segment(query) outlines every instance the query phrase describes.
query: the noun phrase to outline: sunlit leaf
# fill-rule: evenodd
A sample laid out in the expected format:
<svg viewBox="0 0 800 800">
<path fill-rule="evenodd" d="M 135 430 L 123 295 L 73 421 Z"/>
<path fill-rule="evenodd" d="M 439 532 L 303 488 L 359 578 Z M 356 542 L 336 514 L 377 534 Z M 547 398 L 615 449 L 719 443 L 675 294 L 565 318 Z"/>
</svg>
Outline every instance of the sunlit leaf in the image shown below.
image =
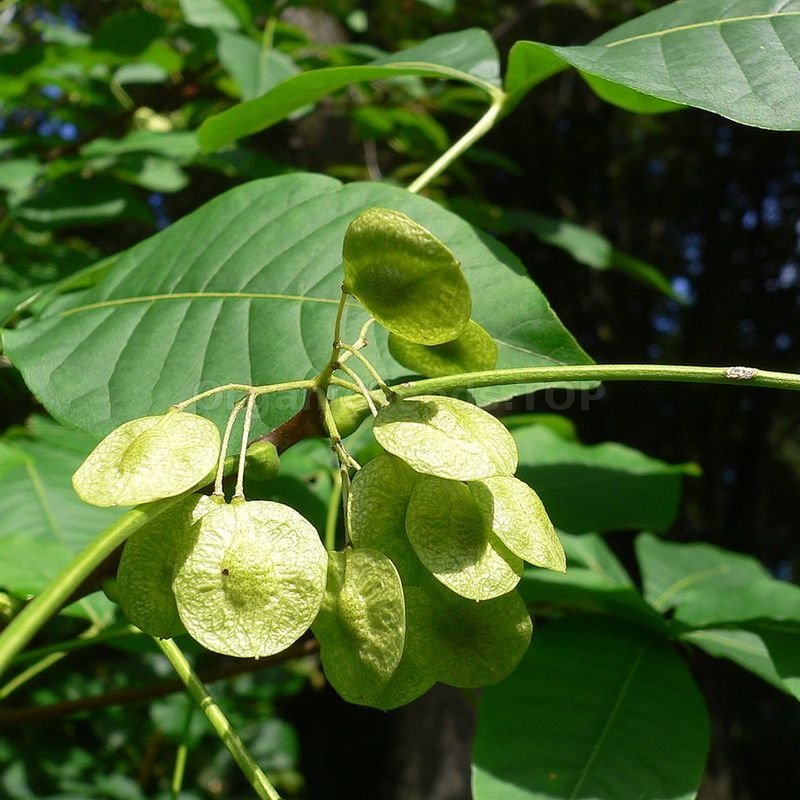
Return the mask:
<svg viewBox="0 0 800 800">
<path fill-rule="evenodd" d="M 555 527 L 574 533 L 627 529 L 665 530 L 673 521 L 678 511 L 683 475 L 697 473 L 692 465 L 668 464 L 620 444 L 611 442 L 591 446 L 567 440 L 543 425 L 515 427 L 513 433 L 520 455 L 519 477 L 531 486 L 541 498 Z"/>
<path fill-rule="evenodd" d="M 698 647 L 713 656 L 730 660 L 774 686 L 800 700 L 800 668 L 800 631 L 796 631 L 788 637 L 777 637 L 774 632 L 765 636 L 761 631 L 745 628 L 712 628 L 687 631 L 681 634 L 681 639 Z"/>
<path fill-rule="evenodd" d="M 255 384 L 278 383 L 316 375 L 330 357 L 330 341 L 342 277 L 341 246 L 348 224 L 361 210 L 376 206 L 396 208 L 423 222 L 460 260 L 473 297 L 473 317 L 498 343 L 498 368 L 590 362 L 586 355 L 565 330 L 519 262 L 509 252 L 430 200 L 382 183 L 343 184 L 322 175 L 293 174 L 250 183 L 225 194 L 117 258 L 103 281 L 92 288 L 61 297 L 30 324 L 3 332 L 4 353 L 20 368 L 28 385 L 54 415 L 76 427 L 103 434 L 130 419 L 156 413 L 203 390 L 232 382 Z M 274 427 L 304 404 L 304 392 L 282 394 L 260 403 L 254 419 L 254 436 Z M 388 353 L 385 331 L 379 328 L 370 331 L 369 359 L 390 382 L 408 374 Z M 217 395 L 198 404 L 196 410 L 224 427 L 230 407 L 230 396 Z M 342 337 L 354 342 L 367 314 L 355 304 L 347 309 Z M 475 390 L 480 403 L 504 400 L 537 384 Z"/>
<path fill-rule="evenodd" d="M 534 42 L 518 42 L 511 50 L 506 80 L 510 108 L 532 87 L 572 64 L 601 97 L 624 108 L 645 114 L 672 109 L 676 103 L 708 110 L 744 124 L 780 130 L 800 129 L 800 2 L 796 0 L 706 0 L 702 2 L 675 2 L 626 22 L 585 46 L 558 47 Z"/>
<path fill-rule="evenodd" d="M 769 574 L 765 567 L 752 557 L 730 551 L 705 543 L 682 544 L 664 541 L 650 534 L 643 534 L 636 538 L 635 547 L 642 575 L 644 596 L 657 610 L 662 611 L 678 606 L 690 599 L 693 593 L 706 588 L 719 592 L 727 593 L 768 578 Z"/>
<path fill-rule="evenodd" d="M 374 61 L 370 64 L 312 70 L 285 81 L 262 96 L 238 105 L 207 120 L 200 126 L 199 137 L 205 151 L 211 151 L 242 137 L 274 125 L 298 109 L 313 103 L 337 90 L 354 83 L 406 76 L 420 76 L 463 81 L 491 91 L 499 84 L 499 58 L 495 45 L 485 31 L 472 29 L 433 37 L 417 46 Z"/>
<path fill-rule="evenodd" d="M 701 695 L 685 664 L 664 638 L 642 628 L 595 616 L 568 618 L 543 625 L 523 662 L 506 681 L 483 692 L 473 759 L 473 791 L 475 800 L 555 800 L 559 798 L 601 798 L 605 800 L 694 800 L 702 776 L 709 744 L 709 721 Z"/>
</svg>

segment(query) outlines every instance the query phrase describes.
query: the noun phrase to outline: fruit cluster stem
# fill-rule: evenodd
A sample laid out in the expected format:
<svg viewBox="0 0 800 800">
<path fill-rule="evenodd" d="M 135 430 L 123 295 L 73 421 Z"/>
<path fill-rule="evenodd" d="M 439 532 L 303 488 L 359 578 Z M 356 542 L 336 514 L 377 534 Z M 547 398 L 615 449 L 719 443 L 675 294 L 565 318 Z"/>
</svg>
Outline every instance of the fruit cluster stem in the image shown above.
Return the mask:
<svg viewBox="0 0 800 800">
<path fill-rule="evenodd" d="M 202 710 L 217 735 L 231 754 L 259 798 L 263 800 L 281 800 L 280 796 L 275 788 L 260 768 L 208 690 L 194 671 L 178 646 L 171 639 L 161 640 L 153 639 L 169 661 L 198 707 Z"/>
</svg>

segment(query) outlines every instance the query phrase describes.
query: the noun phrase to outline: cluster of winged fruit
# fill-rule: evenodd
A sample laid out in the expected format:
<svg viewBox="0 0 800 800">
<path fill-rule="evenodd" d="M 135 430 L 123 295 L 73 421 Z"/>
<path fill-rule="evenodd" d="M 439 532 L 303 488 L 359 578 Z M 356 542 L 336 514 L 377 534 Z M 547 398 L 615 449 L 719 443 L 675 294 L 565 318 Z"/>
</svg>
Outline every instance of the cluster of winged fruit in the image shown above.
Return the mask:
<svg viewBox="0 0 800 800">
<path fill-rule="evenodd" d="M 537 494 L 513 475 L 518 462 L 514 439 L 497 419 L 474 405 L 446 397 L 422 396 L 394 402 L 377 413 L 373 433 L 386 452 L 366 464 L 353 479 L 348 508 L 348 520 L 353 549 L 338 555 L 345 580 L 349 563 L 383 563 L 381 582 L 372 570 L 368 588 L 374 593 L 372 631 L 382 662 L 372 664 L 356 646 L 346 659 L 338 647 L 326 653 L 327 605 L 313 627 L 322 645 L 322 661 L 330 681 L 347 700 L 387 708 L 404 704 L 439 682 L 466 688 L 496 683 L 510 673 L 525 652 L 531 636 L 531 621 L 524 603 L 515 589 L 523 570 L 523 561 L 564 572 L 564 551 Z M 362 629 L 365 610 L 340 608 L 339 618 L 356 644 L 369 633 Z"/>
<path fill-rule="evenodd" d="M 450 397 L 424 395 L 401 398 L 390 392 L 380 409 L 374 408 L 373 435 L 384 451 L 349 478 L 352 462 L 343 449 L 336 451 L 345 474 L 345 547 L 328 553 L 314 527 L 298 511 L 277 502 L 247 499 L 238 491 L 228 503 L 221 490 L 225 450 L 215 423 L 177 407 L 162 415 L 131 420 L 110 433 L 87 458 L 72 480 L 83 500 L 101 506 L 138 506 L 139 526 L 124 546 L 114 590 L 123 611 L 141 630 L 163 639 L 186 633 L 209 650 L 238 657 L 260 657 L 280 653 L 310 629 L 319 642 L 323 668 L 331 684 L 348 701 L 386 709 L 405 704 L 439 682 L 466 688 L 496 683 L 512 671 L 528 647 L 532 629 L 526 606 L 516 590 L 525 563 L 564 572 L 565 553 L 537 494 L 514 476 L 518 457 L 513 437 L 494 416 L 472 404 Z M 369 208 L 352 222 L 344 241 L 344 294 L 353 295 L 390 334 L 389 345 L 396 360 L 427 375 L 494 367 L 496 349 L 490 336 L 471 320 L 470 292 L 455 258 L 434 236 L 400 212 Z M 246 467 L 275 475 L 279 462 L 273 445 L 261 442 Z M 195 491 L 216 475 L 216 489 L 210 496 Z M 336 429 L 328 432 L 341 449 Z"/>
</svg>

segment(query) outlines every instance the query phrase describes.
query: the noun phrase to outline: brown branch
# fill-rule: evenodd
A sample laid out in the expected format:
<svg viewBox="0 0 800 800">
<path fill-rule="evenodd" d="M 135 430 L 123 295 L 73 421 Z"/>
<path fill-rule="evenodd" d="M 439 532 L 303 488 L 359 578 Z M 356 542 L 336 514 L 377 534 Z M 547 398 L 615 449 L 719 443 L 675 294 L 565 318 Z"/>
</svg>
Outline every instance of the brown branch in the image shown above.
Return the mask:
<svg viewBox="0 0 800 800">
<path fill-rule="evenodd" d="M 104 694 L 41 706 L 36 706 L 0 711 L 0 728 L 15 725 L 55 719 L 80 712 L 105 708 L 110 706 L 127 705 L 163 697 L 182 690 L 184 686 L 180 680 L 176 678 L 143 686 L 111 691 Z M 320 647 L 315 639 L 309 639 L 292 646 L 286 650 L 273 656 L 257 659 L 239 659 L 235 663 L 209 670 L 200 673 L 201 680 L 205 683 L 228 679 L 247 672 L 252 672 L 316 653 Z"/>
<path fill-rule="evenodd" d="M 304 439 L 327 436 L 323 423 L 318 397 L 315 392 L 309 391 L 306 395 L 304 406 L 290 418 L 276 428 L 255 441 L 269 441 L 275 445 L 280 454 L 293 445 Z"/>
</svg>

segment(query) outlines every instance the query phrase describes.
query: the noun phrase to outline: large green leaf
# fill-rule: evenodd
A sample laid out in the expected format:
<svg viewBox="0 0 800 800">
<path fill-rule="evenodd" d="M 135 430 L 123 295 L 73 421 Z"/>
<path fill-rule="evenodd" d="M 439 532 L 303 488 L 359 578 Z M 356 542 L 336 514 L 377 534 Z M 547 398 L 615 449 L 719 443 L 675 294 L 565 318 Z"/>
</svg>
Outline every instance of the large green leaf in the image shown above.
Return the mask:
<svg viewBox="0 0 800 800">
<path fill-rule="evenodd" d="M 686 465 L 670 465 L 615 442 L 589 446 L 563 439 L 547 427 L 533 425 L 515 429 L 513 433 L 520 455 L 518 475 L 538 493 L 556 527 L 574 533 L 620 529 L 648 528 L 658 530 L 667 528 L 674 520 L 680 496 L 682 476 L 692 469 Z"/>
<path fill-rule="evenodd" d="M 644 599 L 617 558 L 598 534 L 572 535 L 561 532 L 559 535 L 568 557 L 567 573 L 563 574 L 535 569 L 526 569 L 519 585 L 518 590 L 534 615 L 560 615 L 565 610 L 605 614 L 656 630 L 662 634 L 667 630 L 664 620 Z"/>
<path fill-rule="evenodd" d="M 661 636 L 611 619 L 572 617 L 543 626 L 523 661 L 506 681 L 483 692 L 473 762 L 473 787 L 475 800 L 552 800 L 556 798 L 599 798 L 603 800 L 688 800 L 694 797 L 703 772 L 709 737 L 709 724 L 702 698 L 685 664 Z"/>
<path fill-rule="evenodd" d="M 312 70 L 285 81 L 262 96 L 249 100 L 206 120 L 199 129 L 199 139 L 204 151 L 209 152 L 245 136 L 270 127 L 304 106 L 314 103 L 337 90 L 354 83 L 408 76 L 417 76 L 464 81 L 492 92 L 499 86 L 499 56 L 491 38 L 484 30 L 471 29 L 434 37 L 417 46 L 374 61 L 368 64 Z"/>
<path fill-rule="evenodd" d="M 721 628 L 707 628 L 684 632 L 680 638 L 697 646 L 713 656 L 728 659 L 785 692 L 800 700 L 800 629 L 784 630 L 749 626 L 743 629 Z"/>
<path fill-rule="evenodd" d="M 704 582 L 683 596 L 674 614 L 674 619 L 682 624 L 695 628 L 710 627 L 721 624 L 746 622 L 758 620 L 771 620 L 800 623 L 800 587 L 787 582 L 767 578 L 738 585 L 735 591 L 724 591 L 718 586 Z"/>
<path fill-rule="evenodd" d="M 373 183 L 342 184 L 329 177 L 307 174 L 295 174 L 249 183 L 225 194 L 119 257 L 104 280 L 95 287 L 56 299 L 39 319 L 3 333 L 5 353 L 21 369 L 29 386 L 55 416 L 74 426 L 102 434 L 129 419 L 164 411 L 169 405 L 207 389 L 231 382 L 266 384 L 314 376 L 328 360 L 342 276 L 341 249 L 346 226 L 355 215 L 369 206 L 393 207 L 422 222 L 458 256 L 473 295 L 473 317 L 497 340 L 499 368 L 589 362 L 512 253 L 436 204 L 399 188 Z M 302 405 L 302 394 L 269 395 L 260 402 L 258 430 L 274 426 Z M 369 357 L 389 381 L 408 374 L 389 354 L 386 332 L 378 328 L 370 333 Z M 231 408 L 231 395 L 217 395 L 197 405 L 198 412 L 222 424 Z M 346 314 L 344 336 L 354 341 L 367 313 L 353 303 Z M 519 386 L 476 391 L 480 400 L 506 399 L 519 391 Z"/>
<path fill-rule="evenodd" d="M 534 42 L 519 42 L 511 50 L 506 80 L 510 109 L 530 88 L 570 65 L 577 68 L 600 97 L 625 108 L 644 113 L 668 110 L 678 104 L 702 108 L 744 124 L 779 130 L 797 130 L 800 123 L 800 0 L 680 0 L 623 24 L 585 46 L 558 47 Z"/>
<path fill-rule="evenodd" d="M 705 590 L 726 593 L 737 591 L 755 581 L 769 579 L 769 571 L 754 558 L 722 549 L 705 543 L 681 544 L 665 542 L 650 534 L 643 534 L 636 538 L 635 546 L 642 576 L 644 595 L 654 608 L 662 612 L 690 601 L 694 593 Z"/>
<path fill-rule="evenodd" d="M 232 31 L 218 31 L 218 53 L 220 62 L 235 82 L 239 95 L 244 100 L 249 100 L 261 95 L 279 83 L 296 75 L 299 71 L 296 65 L 286 54 L 274 49 L 264 49 L 260 43 L 249 37 Z"/>
<path fill-rule="evenodd" d="M 117 518 L 121 512 L 89 506 L 80 501 L 71 486 L 71 476 L 86 454 L 97 443 L 93 437 L 66 429 L 44 418 L 33 418 L 25 429 L 17 428 L 9 430 L 0 440 L 0 475 L 3 481 L 3 491 L 0 495 L 0 550 L 3 554 L 0 564 L 0 587 L 18 596 L 26 597 L 41 591 L 96 534 Z M 103 606 L 92 599 L 91 607 L 95 613 Z"/>
</svg>

